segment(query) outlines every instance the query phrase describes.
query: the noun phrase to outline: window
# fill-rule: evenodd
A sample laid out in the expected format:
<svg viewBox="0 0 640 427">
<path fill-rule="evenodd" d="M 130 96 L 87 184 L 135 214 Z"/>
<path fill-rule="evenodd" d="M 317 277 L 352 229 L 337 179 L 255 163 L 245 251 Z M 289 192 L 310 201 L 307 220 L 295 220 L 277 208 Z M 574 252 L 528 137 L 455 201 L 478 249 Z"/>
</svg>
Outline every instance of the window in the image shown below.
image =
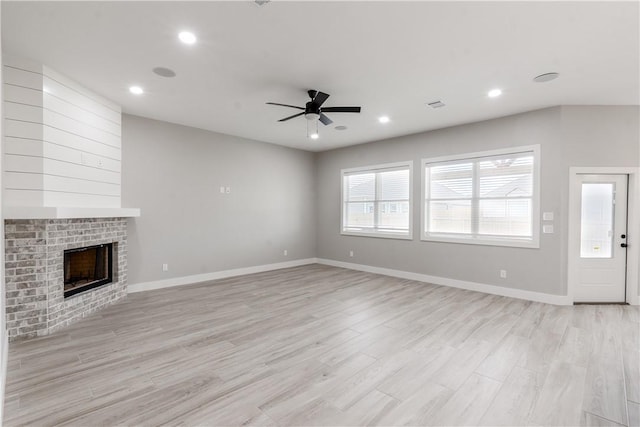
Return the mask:
<svg viewBox="0 0 640 427">
<path fill-rule="evenodd" d="M 442 158 L 423 160 L 424 185 L 423 240 L 510 246 L 539 247 L 538 193 L 539 146 L 531 146 L 514 149 L 494 151 Z"/>
<path fill-rule="evenodd" d="M 412 171 L 412 162 L 398 163 L 342 170 L 342 234 L 412 239 L 411 201 L 412 185 L 411 179 Z"/>
</svg>

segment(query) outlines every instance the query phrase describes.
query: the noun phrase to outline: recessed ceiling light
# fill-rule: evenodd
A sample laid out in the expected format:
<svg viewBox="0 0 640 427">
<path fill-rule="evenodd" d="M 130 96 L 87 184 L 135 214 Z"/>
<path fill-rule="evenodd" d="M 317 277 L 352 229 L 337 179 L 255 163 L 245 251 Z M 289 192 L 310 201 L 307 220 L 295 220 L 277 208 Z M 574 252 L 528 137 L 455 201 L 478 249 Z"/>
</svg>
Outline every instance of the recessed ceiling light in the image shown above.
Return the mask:
<svg viewBox="0 0 640 427">
<path fill-rule="evenodd" d="M 382 116 L 378 118 L 378 121 L 381 123 L 388 123 L 390 120 L 391 119 L 387 116 Z"/>
<path fill-rule="evenodd" d="M 549 73 L 545 73 L 534 77 L 533 81 L 538 83 L 547 82 L 555 79 L 559 77 L 559 73 L 555 72 L 551 72 Z"/>
<path fill-rule="evenodd" d="M 180 32 L 178 36 L 180 40 L 184 43 L 189 45 L 194 44 L 197 40 L 196 36 L 192 33 L 187 31 L 182 31 L 184 32 Z"/>
<path fill-rule="evenodd" d="M 339 125 L 335 127 L 335 131 L 336 130 L 342 131 L 347 129 L 347 126 L 341 125 Z"/>
<path fill-rule="evenodd" d="M 131 86 L 129 89 L 129 90 L 132 94 L 139 95 L 143 94 L 144 92 L 144 91 L 141 87 L 137 86 Z"/>
<path fill-rule="evenodd" d="M 319 138 L 319 134 L 317 133 L 313 133 L 309 135 L 310 138 L 314 140 L 317 140 Z"/>
<path fill-rule="evenodd" d="M 155 74 L 160 76 L 162 77 L 171 78 L 176 76 L 176 74 L 173 70 L 163 67 L 157 67 L 152 70 Z"/>
<path fill-rule="evenodd" d="M 495 88 L 497 89 L 493 89 L 488 92 L 488 96 L 492 98 L 494 98 L 500 96 L 502 93 L 502 91 L 503 90 Z"/>
</svg>

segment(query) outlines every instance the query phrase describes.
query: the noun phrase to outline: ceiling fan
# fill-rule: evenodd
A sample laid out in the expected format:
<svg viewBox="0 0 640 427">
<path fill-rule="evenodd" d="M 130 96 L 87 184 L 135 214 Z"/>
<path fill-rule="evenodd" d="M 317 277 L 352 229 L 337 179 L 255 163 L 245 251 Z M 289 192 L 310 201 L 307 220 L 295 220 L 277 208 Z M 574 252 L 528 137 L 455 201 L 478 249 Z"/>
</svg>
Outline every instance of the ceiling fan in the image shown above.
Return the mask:
<svg viewBox="0 0 640 427">
<path fill-rule="evenodd" d="M 288 107 L 303 110 L 302 112 L 293 115 L 279 120 L 279 122 L 283 122 L 299 116 L 304 115 L 307 120 L 318 120 L 326 126 L 334 122 L 323 113 L 360 113 L 362 107 L 321 107 L 330 95 L 325 93 L 314 90 L 308 90 L 308 94 L 311 99 L 304 108 L 297 106 L 272 102 L 268 102 L 265 104 Z"/>
</svg>

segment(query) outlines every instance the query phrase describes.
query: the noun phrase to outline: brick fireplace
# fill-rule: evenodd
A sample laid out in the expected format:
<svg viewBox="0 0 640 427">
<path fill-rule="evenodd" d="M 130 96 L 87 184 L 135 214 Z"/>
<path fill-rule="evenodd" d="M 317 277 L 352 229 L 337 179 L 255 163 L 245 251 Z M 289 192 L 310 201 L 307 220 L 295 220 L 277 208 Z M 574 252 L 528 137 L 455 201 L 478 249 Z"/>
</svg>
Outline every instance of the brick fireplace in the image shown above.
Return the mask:
<svg viewBox="0 0 640 427">
<path fill-rule="evenodd" d="M 75 218 L 71 219 L 5 219 L 5 270 L 6 292 L 6 316 L 9 339 L 27 338 L 46 335 L 78 320 L 126 296 L 127 290 L 127 218 Z M 64 252 L 84 247 L 93 247 L 110 244 L 112 253 L 112 282 L 65 297 L 64 287 Z"/>
</svg>

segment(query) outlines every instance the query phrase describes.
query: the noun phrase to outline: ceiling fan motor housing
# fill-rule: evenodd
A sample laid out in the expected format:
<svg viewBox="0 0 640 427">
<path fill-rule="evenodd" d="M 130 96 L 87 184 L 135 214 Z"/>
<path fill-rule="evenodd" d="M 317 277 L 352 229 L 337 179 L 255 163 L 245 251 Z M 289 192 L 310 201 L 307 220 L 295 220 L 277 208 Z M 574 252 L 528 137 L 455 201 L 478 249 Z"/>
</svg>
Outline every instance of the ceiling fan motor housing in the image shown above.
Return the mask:
<svg viewBox="0 0 640 427">
<path fill-rule="evenodd" d="M 320 115 L 320 110 L 319 106 L 318 106 L 311 101 L 306 103 L 305 114 L 305 118 L 308 120 L 315 120 L 319 119 Z"/>
</svg>

